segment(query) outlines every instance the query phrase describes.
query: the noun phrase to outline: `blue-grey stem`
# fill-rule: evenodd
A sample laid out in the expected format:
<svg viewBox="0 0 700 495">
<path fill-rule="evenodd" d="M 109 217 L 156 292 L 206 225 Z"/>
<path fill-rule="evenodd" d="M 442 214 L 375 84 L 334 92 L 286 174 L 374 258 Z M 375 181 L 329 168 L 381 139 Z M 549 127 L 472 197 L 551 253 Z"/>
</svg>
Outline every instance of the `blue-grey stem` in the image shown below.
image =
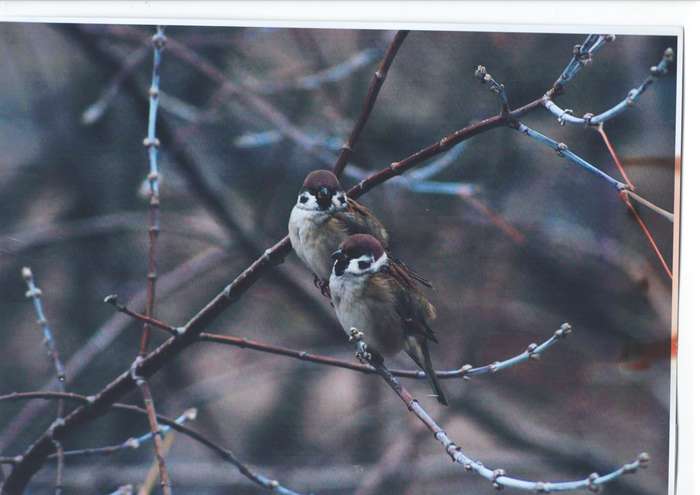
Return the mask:
<svg viewBox="0 0 700 495">
<path fill-rule="evenodd" d="M 567 145 L 556 141 L 535 130 L 530 128 L 520 121 L 515 128 L 523 134 L 545 145 L 555 151 L 562 157 L 581 167 L 602 179 L 619 191 L 627 189 L 627 185 L 610 176 L 598 168 L 569 150 Z"/>
<path fill-rule="evenodd" d="M 568 123 L 587 126 L 594 126 L 599 125 L 617 116 L 633 105 L 651 84 L 660 77 L 666 75 L 669 71 L 674 59 L 674 53 L 672 49 L 668 47 L 659 63 L 651 67 L 649 76 L 638 86 L 629 91 L 628 95 L 621 101 L 609 109 L 597 115 L 587 114 L 582 117 L 574 115 L 571 110 L 561 108 L 547 95 L 545 95 L 544 106 L 554 115 L 555 115 L 561 124 Z"/>
</svg>

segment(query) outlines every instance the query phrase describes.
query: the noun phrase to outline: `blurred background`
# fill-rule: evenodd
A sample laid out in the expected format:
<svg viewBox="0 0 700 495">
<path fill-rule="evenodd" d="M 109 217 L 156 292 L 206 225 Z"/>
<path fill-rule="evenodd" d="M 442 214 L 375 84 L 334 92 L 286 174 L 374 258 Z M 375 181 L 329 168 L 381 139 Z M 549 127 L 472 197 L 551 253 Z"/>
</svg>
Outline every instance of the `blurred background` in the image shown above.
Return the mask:
<svg viewBox="0 0 700 495">
<path fill-rule="evenodd" d="M 429 295 L 438 311 L 433 361 L 440 370 L 500 361 L 550 337 L 563 321 L 572 323 L 575 333 L 533 361 L 491 376 L 444 382 L 451 407 L 440 408 L 423 382 L 403 381 L 470 456 L 518 478 L 557 481 L 608 472 L 647 450 L 653 461 L 648 469 L 610 484 L 614 494 L 664 494 L 668 479 L 671 307 L 671 283 L 633 217 L 610 186 L 533 140 L 504 127 L 478 136 L 417 169 L 431 171 L 429 180 L 459 186 L 460 195 L 421 192 L 419 177 L 392 180 L 361 198 L 388 225 L 396 254 L 436 285 Z M 0 312 L 3 322 L 0 393 L 55 388 L 54 373 L 19 269 L 31 265 L 67 371 L 69 391 L 92 395 L 131 364 L 137 352 L 141 327 L 101 301 L 113 292 L 134 308 L 143 308 L 147 266 L 147 159 L 144 147 L 152 56 L 150 27 L 87 25 L 4 24 L 0 26 L 0 150 Z M 352 30 L 167 27 L 161 77 L 161 224 L 157 316 L 174 325 L 182 324 L 265 249 L 286 234 L 288 215 L 308 171 L 329 166 L 360 112 L 370 79 L 393 32 Z M 174 418 L 192 406 L 200 412 L 191 426 L 231 449 L 240 459 L 296 491 L 318 493 L 491 494 L 491 483 L 459 469 L 378 377 L 210 343 L 193 346 L 151 380 L 157 411 Z M 437 32 L 411 32 L 397 55 L 343 182 L 345 186 L 499 110 L 497 98 L 472 76 L 480 63 L 506 88 L 513 108 L 539 98 L 558 77 L 583 35 Z M 327 302 L 313 286 L 313 278 L 294 256 L 266 276 L 208 330 L 353 360 L 353 354 Z M 676 77 L 675 71 L 654 83 L 635 105 L 605 127 L 639 193 L 664 208 L 673 210 Z M 557 102 L 579 115 L 605 110 L 624 98 L 676 42 L 675 37 L 620 36 L 580 72 Z M 260 493 L 260 489 L 200 445 L 178 435 L 166 458 L 176 493 Z M 65 475 L 66 493 L 108 493 L 125 484 L 141 485 L 153 460 L 149 444 L 110 456 L 68 458 Z M 17 455 L 53 422 L 53 403 L 0 403 L 0 456 Z M 543 108 L 524 117 L 525 124 L 555 139 L 614 177 L 620 176 L 600 136 L 592 130 L 560 123 Z M 115 444 L 148 431 L 147 421 L 110 412 L 63 445 L 68 449 Z M 646 210 L 640 210 L 667 261 L 672 261 L 672 224 Z M 29 493 L 46 493 L 54 486 L 55 462 L 48 462 L 32 481 Z M 208 64 L 239 88 L 235 91 L 204 69 Z M 391 365 L 410 368 L 410 360 L 398 356 Z M 123 401 L 141 404 L 135 393 Z"/>
</svg>

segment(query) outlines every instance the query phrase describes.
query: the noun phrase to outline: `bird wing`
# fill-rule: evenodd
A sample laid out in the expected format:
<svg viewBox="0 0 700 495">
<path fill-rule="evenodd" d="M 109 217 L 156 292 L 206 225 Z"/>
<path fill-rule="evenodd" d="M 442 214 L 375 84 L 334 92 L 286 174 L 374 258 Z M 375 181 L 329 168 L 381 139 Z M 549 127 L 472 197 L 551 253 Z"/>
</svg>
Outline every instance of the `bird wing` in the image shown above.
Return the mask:
<svg viewBox="0 0 700 495">
<path fill-rule="evenodd" d="M 370 234 L 379 240 L 385 248 L 388 246 L 389 239 L 388 232 L 379 220 L 364 206 L 352 199 L 347 198 L 348 206 L 346 210 L 340 211 L 333 214 L 333 218 L 338 222 L 342 223 L 348 235 L 359 234 Z"/>
<path fill-rule="evenodd" d="M 370 234 L 379 240 L 387 253 L 387 255 L 392 261 L 401 266 L 410 277 L 414 280 L 429 288 L 433 288 L 431 282 L 414 271 L 410 268 L 402 261 L 395 257 L 389 250 L 389 238 L 387 230 L 377 218 L 371 213 L 369 209 L 351 198 L 347 198 L 348 208 L 333 215 L 334 220 L 343 226 L 348 235 L 351 235 L 359 233 Z"/>
<path fill-rule="evenodd" d="M 393 294 L 392 306 L 403 322 L 405 332 L 409 334 L 420 335 L 436 343 L 437 339 L 435 334 L 428 322 L 436 318 L 436 311 L 434 307 L 416 286 L 410 273 L 401 265 L 390 261 L 381 271 L 374 275 L 378 279 L 379 285 L 383 285 L 389 290 L 383 292 Z"/>
</svg>

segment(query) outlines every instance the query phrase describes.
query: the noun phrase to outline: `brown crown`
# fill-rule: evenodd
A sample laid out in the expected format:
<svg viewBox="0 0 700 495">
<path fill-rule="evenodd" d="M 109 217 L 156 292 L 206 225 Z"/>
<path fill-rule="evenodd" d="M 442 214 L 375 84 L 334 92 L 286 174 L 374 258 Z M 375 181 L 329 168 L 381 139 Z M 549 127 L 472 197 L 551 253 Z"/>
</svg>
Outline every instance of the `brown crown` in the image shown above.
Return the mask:
<svg viewBox="0 0 700 495">
<path fill-rule="evenodd" d="M 331 171 L 325 170 L 317 170 L 308 174 L 303 183 L 303 187 L 312 190 L 316 190 L 322 187 L 325 187 L 333 191 L 340 190 L 341 188 L 340 184 L 336 176 Z"/>
<path fill-rule="evenodd" d="M 354 234 L 347 238 L 340 246 L 341 251 L 350 258 L 357 258 L 366 254 L 371 254 L 375 260 L 379 259 L 384 253 L 384 249 L 379 241 L 374 236 L 367 234 Z"/>
</svg>

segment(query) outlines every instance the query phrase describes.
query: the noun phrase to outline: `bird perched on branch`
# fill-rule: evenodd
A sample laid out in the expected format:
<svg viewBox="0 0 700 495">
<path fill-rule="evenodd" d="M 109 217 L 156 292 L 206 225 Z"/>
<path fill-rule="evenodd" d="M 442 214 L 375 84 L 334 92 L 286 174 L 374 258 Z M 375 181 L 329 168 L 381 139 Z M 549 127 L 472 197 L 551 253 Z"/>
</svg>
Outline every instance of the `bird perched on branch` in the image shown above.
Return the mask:
<svg viewBox="0 0 700 495">
<path fill-rule="evenodd" d="M 435 308 L 420 291 L 405 268 L 388 257 L 380 241 L 371 235 L 356 234 L 347 238 L 332 256 L 334 261 L 329 284 L 332 300 L 336 314 L 346 333 L 351 336 L 353 328 L 363 332 L 369 352 L 378 351 L 381 355 L 392 356 L 404 350 L 426 374 L 440 403 L 447 405 L 447 399 L 440 386 L 432 365 L 428 347 L 428 341 L 438 342 L 428 323 L 436 317 Z"/>
<path fill-rule="evenodd" d="M 315 274 L 315 284 L 328 297 L 328 281 L 332 263 L 331 255 L 348 236 L 360 233 L 369 234 L 378 239 L 384 249 L 388 249 L 389 236 L 381 222 L 365 207 L 347 196 L 335 175 L 327 170 L 316 170 L 307 175 L 298 194 L 297 201 L 291 212 L 288 225 L 289 235 L 293 249 L 302 261 Z M 411 277 L 427 286 L 431 286 L 428 282 L 407 268 L 401 262 L 394 260 L 404 267 Z"/>
</svg>

